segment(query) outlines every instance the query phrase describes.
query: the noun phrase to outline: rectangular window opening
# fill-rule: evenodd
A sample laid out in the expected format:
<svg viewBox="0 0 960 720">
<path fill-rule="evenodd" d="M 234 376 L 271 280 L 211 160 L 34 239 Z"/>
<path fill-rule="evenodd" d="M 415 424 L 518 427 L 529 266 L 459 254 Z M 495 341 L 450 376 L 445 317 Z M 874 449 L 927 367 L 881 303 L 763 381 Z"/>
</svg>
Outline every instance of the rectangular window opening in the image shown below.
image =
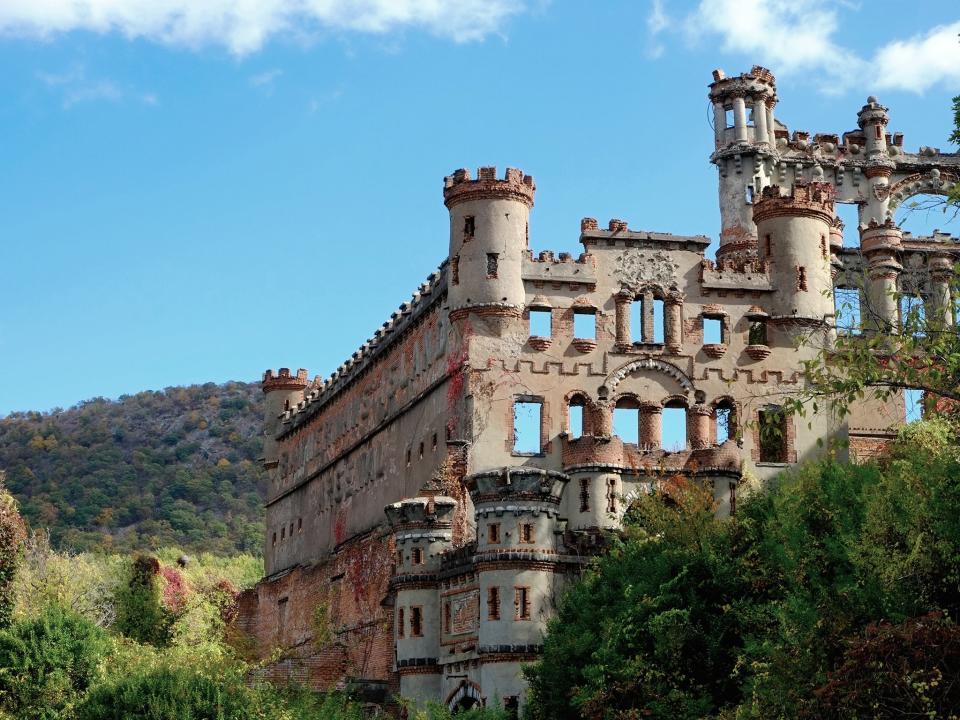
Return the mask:
<svg viewBox="0 0 960 720">
<path fill-rule="evenodd" d="M 925 333 L 925 307 L 922 299 L 916 295 L 902 295 L 900 301 L 900 315 L 902 331 L 915 337 L 922 337 Z"/>
<path fill-rule="evenodd" d="M 452 284 L 456 285 L 459 284 L 459 256 L 455 256 L 450 259 L 451 279 Z"/>
<path fill-rule="evenodd" d="M 492 523 L 488 525 L 487 532 L 487 539 L 489 544 L 498 544 L 501 542 L 500 529 L 500 523 Z"/>
<path fill-rule="evenodd" d="M 526 544 L 530 544 L 534 543 L 534 526 L 529 523 L 522 523 L 520 526 L 520 542 Z"/>
<path fill-rule="evenodd" d="M 725 124 L 727 129 L 734 127 L 734 112 L 732 108 L 727 108 L 729 109 L 725 109 Z"/>
<path fill-rule="evenodd" d="M 552 331 L 552 312 L 548 309 L 537 309 L 531 308 L 529 311 L 529 335 L 532 337 L 551 337 Z"/>
<path fill-rule="evenodd" d="M 412 559 L 411 561 L 413 565 L 419 565 L 423 564 L 423 549 L 415 546 L 412 550 Z"/>
<path fill-rule="evenodd" d="M 541 425 L 542 403 L 537 401 L 515 401 L 514 406 L 514 453 L 537 454 L 542 453 L 541 438 Z"/>
<path fill-rule="evenodd" d="M 630 328 L 632 341 L 635 343 L 643 341 L 643 334 L 644 304 L 642 298 L 638 298 L 630 304 Z"/>
<path fill-rule="evenodd" d="M 583 512 L 589 511 L 589 500 L 590 496 L 589 489 L 589 480 L 583 477 L 580 481 L 580 511 Z"/>
<path fill-rule="evenodd" d="M 723 342 L 722 331 L 722 319 L 715 317 L 704 316 L 703 319 L 703 344 L 720 344 Z"/>
<path fill-rule="evenodd" d="M 464 227 L 463 232 L 464 236 L 464 240 L 468 240 L 472 239 L 475 234 L 475 220 L 474 216 L 465 216 L 464 221 Z"/>
<path fill-rule="evenodd" d="M 592 340 L 596 339 L 596 314 L 593 312 L 574 312 L 574 335 L 575 339 L 588 339 Z"/>
<path fill-rule="evenodd" d="M 807 291 L 807 280 L 806 269 L 802 266 L 797 266 L 797 290 L 802 291 Z"/>
<path fill-rule="evenodd" d="M 569 405 L 569 437 L 572 439 L 580 438 L 583 434 L 583 416 L 584 406 L 580 405 Z"/>
<path fill-rule="evenodd" d="M 531 620 L 530 587 L 515 587 L 515 620 Z"/>
<path fill-rule="evenodd" d="M 396 619 L 397 635 L 398 638 L 405 638 L 405 625 L 404 608 L 398 608 L 397 613 Z"/>
<path fill-rule="evenodd" d="M 653 301 L 653 335 L 652 342 L 661 344 L 665 342 L 665 318 L 664 309 L 665 305 L 663 299 L 655 298 Z"/>
<path fill-rule="evenodd" d="M 444 631 L 449 634 L 451 630 L 451 604 L 449 601 L 444 604 Z"/>
<path fill-rule="evenodd" d="M 500 620 L 500 598 L 499 587 L 489 587 L 487 594 L 487 602 L 488 620 Z"/>
<path fill-rule="evenodd" d="M 786 415 L 781 408 L 771 408 L 766 410 L 762 410 L 758 412 L 759 450 L 759 457 L 761 462 L 785 463 L 787 459 Z"/>
<path fill-rule="evenodd" d="M 748 333 L 748 345 L 768 345 L 767 334 L 767 328 L 766 324 L 762 319 L 751 323 Z"/>
<path fill-rule="evenodd" d="M 421 637 L 423 634 L 422 620 L 423 622 L 422 607 L 411 607 L 411 637 Z"/>
<path fill-rule="evenodd" d="M 498 253 L 488 253 L 486 257 L 487 259 L 487 279 L 495 279 L 498 275 Z"/>
<path fill-rule="evenodd" d="M 732 432 L 731 419 L 732 421 L 732 410 L 728 407 L 718 407 L 715 409 L 716 431 L 716 444 L 722 444 L 726 442 L 731 438 Z"/>
<path fill-rule="evenodd" d="M 662 412 L 662 449 L 673 452 L 685 449 L 687 444 L 686 408 L 680 407 L 665 407 Z"/>
</svg>

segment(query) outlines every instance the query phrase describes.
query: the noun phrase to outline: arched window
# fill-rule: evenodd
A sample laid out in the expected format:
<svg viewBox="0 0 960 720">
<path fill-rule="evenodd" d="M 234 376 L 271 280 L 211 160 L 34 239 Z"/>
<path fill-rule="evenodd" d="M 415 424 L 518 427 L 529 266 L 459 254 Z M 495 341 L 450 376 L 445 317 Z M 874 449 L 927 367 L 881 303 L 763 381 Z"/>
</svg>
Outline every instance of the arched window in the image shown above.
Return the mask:
<svg viewBox="0 0 960 720">
<path fill-rule="evenodd" d="M 567 431 L 569 439 L 576 439 L 582 436 L 585 432 L 585 418 L 587 402 L 586 398 L 583 394 L 576 393 L 570 397 L 568 404 Z"/>
<path fill-rule="evenodd" d="M 722 444 L 727 441 L 736 437 L 737 429 L 737 420 L 735 403 L 727 397 L 716 402 L 714 406 L 714 440 L 715 444 Z"/>
<path fill-rule="evenodd" d="M 636 444 L 639 442 L 639 403 L 635 397 L 627 395 L 620 398 L 615 403 L 613 425 L 614 433 L 621 438 L 624 442 Z"/>
<path fill-rule="evenodd" d="M 687 448 L 687 408 L 686 403 L 678 399 L 670 399 L 664 403 L 664 408 L 662 412 L 662 425 L 661 448 L 667 451 L 678 451 Z"/>
</svg>

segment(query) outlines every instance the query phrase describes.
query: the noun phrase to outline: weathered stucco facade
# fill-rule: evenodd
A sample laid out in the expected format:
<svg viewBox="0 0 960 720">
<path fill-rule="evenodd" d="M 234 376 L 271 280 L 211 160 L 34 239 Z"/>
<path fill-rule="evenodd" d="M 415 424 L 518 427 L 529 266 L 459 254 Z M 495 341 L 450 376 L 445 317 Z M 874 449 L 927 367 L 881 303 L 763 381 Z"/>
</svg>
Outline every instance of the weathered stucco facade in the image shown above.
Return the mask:
<svg viewBox="0 0 960 720">
<path fill-rule="evenodd" d="M 734 512 L 738 488 L 746 476 L 760 482 L 820 451 L 818 440 L 848 440 L 853 459 L 868 457 L 887 442 L 904 416 L 902 402 L 864 404 L 841 424 L 825 414 L 795 421 L 776 412 L 779 402 L 802 385 L 801 365 L 836 334 L 833 288 L 861 288 L 869 332 L 897 327 L 897 291 L 921 297 L 930 312 L 953 318 L 948 282 L 958 248 L 951 236 L 905 237 L 892 221 L 895 205 L 918 193 L 944 193 L 959 179 L 960 157 L 927 148 L 907 154 L 900 135 L 887 132 L 888 112 L 871 97 L 858 114 L 858 129 L 839 135 L 792 133 L 774 117 L 777 94 L 771 72 L 759 67 L 731 79 L 716 70 L 709 94 L 715 109 L 715 152 L 722 223 L 716 260 L 704 257 L 710 240 L 630 229 L 625 221 L 581 221 L 581 254 L 530 253 L 528 240 L 535 181 L 518 170 L 459 170 L 444 180 L 443 197 L 450 216 L 449 256 L 366 343 L 325 381 L 285 370 L 263 376 L 267 403 L 265 462 L 271 473 L 267 505 L 266 578 L 242 598 L 239 622 L 263 650 L 285 647 L 284 658 L 270 672 L 325 688 L 352 678 L 415 698 L 464 706 L 497 698 L 511 705 L 524 702 L 520 665 L 536 657 L 562 585 L 620 521 L 630 498 L 666 478 L 685 476 L 712 488 L 720 513 Z M 837 202 L 858 204 L 860 248 L 844 248 Z M 662 416 L 678 410 L 686 424 L 686 448 L 662 448 Z M 540 440 L 520 448 L 514 429 L 518 408 L 536 420 Z M 636 437 L 626 441 L 613 432 L 615 410 L 636 422 Z M 763 413 L 782 432 L 761 438 L 757 421 Z M 549 329 L 531 336 L 530 319 L 539 313 Z M 705 344 L 704 327 L 712 323 L 720 332 Z"/>
</svg>

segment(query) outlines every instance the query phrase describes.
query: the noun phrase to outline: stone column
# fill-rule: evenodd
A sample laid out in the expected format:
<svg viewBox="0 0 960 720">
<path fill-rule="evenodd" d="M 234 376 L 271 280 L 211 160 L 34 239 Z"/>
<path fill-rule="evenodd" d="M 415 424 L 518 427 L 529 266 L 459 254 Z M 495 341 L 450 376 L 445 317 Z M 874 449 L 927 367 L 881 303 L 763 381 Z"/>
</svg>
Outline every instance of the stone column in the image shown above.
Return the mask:
<svg viewBox="0 0 960 720">
<path fill-rule="evenodd" d="M 861 253 L 867 260 L 866 307 L 860 309 L 865 327 L 873 331 L 882 333 L 895 332 L 898 326 L 899 312 L 897 290 L 897 280 L 902 267 L 897 259 L 897 254 L 901 247 L 902 231 L 890 219 L 883 223 L 870 222 L 869 226 L 860 228 Z"/>
<path fill-rule="evenodd" d="M 736 142 L 746 142 L 747 138 L 746 123 L 746 109 L 744 96 L 733 97 L 733 102 L 735 137 Z"/>
<path fill-rule="evenodd" d="M 633 296 L 624 290 L 615 296 L 615 307 L 616 341 L 616 345 L 631 345 L 630 311 L 630 304 L 633 300 Z"/>
<path fill-rule="evenodd" d="M 661 424 L 662 420 L 662 407 L 659 403 L 649 402 L 640 403 L 639 419 L 639 446 L 643 449 L 650 450 L 659 449 L 662 444 Z"/>
<path fill-rule="evenodd" d="M 772 99 L 767 103 L 767 129 L 769 136 L 769 143 L 772 148 L 776 146 L 776 128 L 774 118 Z"/>
<path fill-rule="evenodd" d="M 642 296 L 642 330 L 641 337 L 643 343 L 650 343 L 654 342 L 654 317 L 653 306 L 654 298 L 652 290 L 645 290 Z"/>
<path fill-rule="evenodd" d="M 954 276 L 954 265 L 951 255 L 938 253 L 933 256 L 929 262 L 930 291 L 929 306 L 926 310 L 926 319 L 930 324 L 942 323 L 945 328 L 954 325 L 953 308 L 951 293 L 951 281 Z"/>
<path fill-rule="evenodd" d="M 712 409 L 705 405 L 699 404 L 687 409 L 687 425 L 688 441 L 691 448 L 695 450 L 707 448 L 711 446 L 711 421 L 713 414 Z"/>
<path fill-rule="evenodd" d="M 665 300 L 664 304 L 665 344 L 668 351 L 677 354 L 681 353 L 683 340 L 682 315 L 682 309 L 683 295 L 678 292 L 670 292 Z"/>
<path fill-rule="evenodd" d="M 613 408 L 610 402 L 605 400 L 599 400 L 590 408 L 593 414 L 593 418 L 592 427 L 594 436 L 602 436 L 607 437 L 613 435 Z"/>
<path fill-rule="evenodd" d="M 722 103 L 714 103 L 714 116 L 715 144 L 717 149 L 722 148 L 725 144 L 726 118 L 726 112 Z"/>
<path fill-rule="evenodd" d="M 767 123 L 767 109 L 765 100 L 762 97 L 754 102 L 755 137 L 755 141 L 765 143 L 769 142 Z"/>
</svg>

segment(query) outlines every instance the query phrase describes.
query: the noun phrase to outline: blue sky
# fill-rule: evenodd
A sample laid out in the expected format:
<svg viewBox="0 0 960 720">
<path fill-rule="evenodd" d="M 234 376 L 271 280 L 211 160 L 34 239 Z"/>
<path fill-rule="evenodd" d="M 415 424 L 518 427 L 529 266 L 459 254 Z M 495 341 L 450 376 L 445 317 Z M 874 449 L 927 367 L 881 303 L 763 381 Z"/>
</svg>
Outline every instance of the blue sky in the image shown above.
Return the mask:
<svg viewBox="0 0 960 720">
<path fill-rule="evenodd" d="M 445 255 L 447 218 L 441 195 L 442 176 L 459 167 L 516 166 L 535 176 L 539 190 L 530 228 L 533 249 L 576 250 L 581 216 L 628 218 L 632 227 L 717 236 L 718 220 L 706 87 L 715 66 L 734 74 L 764 63 L 778 76 L 778 117 L 794 129 L 841 132 L 852 128 L 868 93 L 891 107 L 892 129 L 905 132 L 905 145 L 949 148 L 950 98 L 960 92 L 960 10 L 954 2 L 925 2 L 905 13 L 902 3 L 810 0 L 652 2 L 497 0 L 261 0 L 6 0 L 0 5 L 0 248 L 0 412 L 69 406 L 83 399 L 199 382 L 256 379 L 267 367 L 292 366 L 328 375 L 408 296 Z"/>
</svg>

